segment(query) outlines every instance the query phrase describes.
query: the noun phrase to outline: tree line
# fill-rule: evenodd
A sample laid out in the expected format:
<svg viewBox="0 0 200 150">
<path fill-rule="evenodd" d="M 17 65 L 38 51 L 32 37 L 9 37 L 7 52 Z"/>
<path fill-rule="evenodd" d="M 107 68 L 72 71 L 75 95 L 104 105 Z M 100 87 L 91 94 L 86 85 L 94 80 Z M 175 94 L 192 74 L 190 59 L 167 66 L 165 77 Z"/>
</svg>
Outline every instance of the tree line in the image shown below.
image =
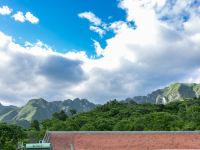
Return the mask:
<svg viewBox="0 0 200 150">
<path fill-rule="evenodd" d="M 63 111 L 54 114 L 52 119 L 43 120 L 40 125 L 42 130 L 52 130 L 57 131 L 61 130 L 66 131 L 189 131 L 200 130 L 200 99 L 193 99 L 189 100 L 172 102 L 166 105 L 158 104 L 138 104 L 132 101 L 130 102 L 125 102 L 114 100 L 107 103 L 105 105 L 99 106 L 92 110 L 91 111 L 78 114 L 74 114 L 68 117 Z"/>
<path fill-rule="evenodd" d="M 103 105 L 97 107 L 90 111 L 77 114 L 75 109 L 70 110 L 70 115 L 68 115 L 62 110 L 53 114 L 51 119 L 47 119 L 40 122 L 36 120 L 33 120 L 29 129 L 23 129 L 15 125 L 11 125 L 3 123 L 0 123 L 0 149 L 8 150 L 16 149 L 17 144 L 21 141 L 25 142 L 36 142 L 43 137 L 46 130 L 53 131 L 191 131 L 200 130 L 200 99 L 193 99 L 189 100 L 172 102 L 168 104 L 164 105 L 160 104 L 138 104 L 133 101 L 128 102 L 118 101 L 116 100 L 110 101 Z"/>
</svg>

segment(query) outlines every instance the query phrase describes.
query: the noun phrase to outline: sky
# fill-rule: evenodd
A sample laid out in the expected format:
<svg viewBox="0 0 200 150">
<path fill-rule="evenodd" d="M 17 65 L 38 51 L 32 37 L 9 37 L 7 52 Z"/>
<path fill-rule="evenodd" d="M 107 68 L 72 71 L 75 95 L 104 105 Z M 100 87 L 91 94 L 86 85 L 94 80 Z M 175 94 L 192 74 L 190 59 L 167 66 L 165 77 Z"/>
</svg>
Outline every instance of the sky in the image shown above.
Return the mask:
<svg viewBox="0 0 200 150">
<path fill-rule="evenodd" d="M 166 86 L 174 82 L 179 82 L 200 83 L 200 0 L 94 0 L 62 0 L 58 1 L 38 0 L 17 0 L 13 1 L 7 0 L 2 0 L 0 3 L 0 103 L 7 105 L 22 105 L 30 99 L 41 97 L 49 101 L 79 98 L 86 98 L 95 103 L 101 103 L 114 99 L 123 99 L 139 95 L 145 95 L 155 90 Z"/>
</svg>

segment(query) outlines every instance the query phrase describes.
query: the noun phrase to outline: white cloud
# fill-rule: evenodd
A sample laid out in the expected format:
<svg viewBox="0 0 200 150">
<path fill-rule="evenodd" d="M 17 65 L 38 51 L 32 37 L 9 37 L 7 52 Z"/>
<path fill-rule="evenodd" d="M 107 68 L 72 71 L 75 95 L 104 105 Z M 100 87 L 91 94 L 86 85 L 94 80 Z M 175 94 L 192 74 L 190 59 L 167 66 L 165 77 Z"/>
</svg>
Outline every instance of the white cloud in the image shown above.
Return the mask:
<svg viewBox="0 0 200 150">
<path fill-rule="evenodd" d="M 101 46 L 100 43 L 95 40 L 92 42 L 94 42 L 94 46 L 96 51 L 97 56 L 101 56 L 104 55 L 104 51 Z"/>
<path fill-rule="evenodd" d="M 32 12 L 27 12 L 25 15 L 27 21 L 31 22 L 33 24 L 37 24 L 39 21 L 40 20 L 31 13 Z"/>
<path fill-rule="evenodd" d="M 104 30 L 99 27 L 94 26 L 90 26 L 90 30 L 91 30 L 99 34 L 101 37 L 106 33 L 105 30 Z"/>
<path fill-rule="evenodd" d="M 200 83 L 200 68 L 197 69 L 193 72 L 191 73 L 190 77 L 184 80 L 183 81 L 183 82 L 196 83 Z"/>
<path fill-rule="evenodd" d="M 12 16 L 13 17 L 15 21 L 24 22 L 25 22 L 26 19 L 23 13 L 24 12 L 18 11 L 17 13 Z"/>
<path fill-rule="evenodd" d="M 11 9 L 7 6 L 4 6 L 0 7 L 0 15 L 10 15 L 12 13 L 12 9 Z"/>
<path fill-rule="evenodd" d="M 108 24 L 105 23 L 93 13 L 91 12 L 84 12 L 77 15 L 81 18 L 83 18 L 89 20 L 90 24 L 91 24 L 89 28 L 90 30 L 95 32 L 99 34 L 100 37 L 104 37 L 102 36 L 105 35 L 107 31 L 111 29 L 111 28 L 108 27 Z"/>
<path fill-rule="evenodd" d="M 37 24 L 39 21 L 40 20 L 36 17 L 30 12 L 26 12 L 25 16 L 24 13 L 20 11 L 17 12 L 17 13 L 12 16 L 13 17 L 15 21 L 23 22 L 27 21 L 33 24 Z"/>
<path fill-rule="evenodd" d="M 95 25 L 101 25 L 101 23 L 102 23 L 100 18 L 99 18 L 94 14 L 91 12 L 84 12 L 77 15 L 81 18 L 82 18 L 86 19 Z"/>
<path fill-rule="evenodd" d="M 67 55 L 63 54 L 57 53 L 45 44 L 39 41 L 34 44 L 28 44 L 24 47 L 15 43 L 12 38 L 0 32 L 0 40 L 1 38 L 0 47 L 0 57 L 1 61 L 0 68 L 0 87 L 2 90 L 0 96 L 0 100 L 4 100 L 8 103 L 22 104 L 26 100 L 37 97 L 43 97 L 49 99 L 63 99 L 68 97 L 72 97 L 70 94 L 66 95 L 67 91 L 76 84 L 80 83 L 87 78 L 82 68 L 82 63 L 80 60 L 67 58 Z"/>
<path fill-rule="evenodd" d="M 127 22 L 119 21 L 112 23 L 109 28 L 113 29 L 116 35 L 106 41 L 107 45 L 103 50 L 99 43 L 95 41 L 95 44 L 97 55 L 103 55 L 103 57 L 97 60 L 93 60 L 89 70 L 90 77 L 88 81 L 84 83 L 81 87 L 76 89 L 78 93 L 81 93 L 86 96 L 87 95 L 92 99 L 102 99 L 123 98 L 136 95 L 142 95 L 151 91 L 159 87 L 162 87 L 172 82 L 184 81 L 188 81 L 191 77 L 195 76 L 196 80 L 192 81 L 199 81 L 196 75 L 191 75 L 191 72 L 195 72 L 200 66 L 199 33 L 200 33 L 198 25 L 200 21 L 200 17 L 193 7 L 189 7 L 191 1 L 187 1 L 187 10 L 191 17 L 186 22 L 181 19 L 182 9 L 179 11 L 176 9 L 171 10 L 171 8 L 178 7 L 182 1 L 177 1 L 172 7 L 166 5 L 167 1 L 162 1 L 144 0 L 121 0 L 119 6 L 125 10 L 127 14 Z M 166 8 L 171 13 L 175 14 L 175 19 L 183 29 L 177 30 L 176 22 L 172 23 L 168 20 L 159 20 L 163 13 L 157 10 L 164 7 L 163 12 Z M 134 29 L 128 26 L 128 22 L 132 22 L 133 20 L 136 24 L 138 28 Z M 95 85 L 95 89 L 91 88 Z M 169 18 L 174 21 L 174 18 Z"/>
<path fill-rule="evenodd" d="M 119 33 L 119 32 L 124 30 L 124 29 L 128 28 L 128 24 L 126 22 L 122 21 L 115 21 L 117 22 L 113 22 L 109 27 L 109 29 L 114 31 L 114 33 Z"/>
<path fill-rule="evenodd" d="M 0 72 L 4 72 L 0 76 L 0 87 L 3 91 L 1 92 L 0 99 L 19 99 L 28 99 L 36 96 L 51 99 L 58 99 L 73 98 L 77 97 L 86 98 L 99 103 L 115 98 L 121 99 L 132 96 L 145 94 L 159 87 L 162 87 L 172 82 L 182 81 L 193 82 L 199 82 L 200 54 L 199 44 L 200 42 L 200 30 L 199 26 L 200 22 L 200 17 L 195 5 L 191 5 L 192 0 L 178 0 L 172 5 L 169 0 L 164 1 L 146 0 L 121 0 L 119 6 L 126 11 L 127 17 L 126 21 L 117 21 L 112 23 L 108 28 L 114 30 L 115 34 L 113 37 L 106 40 L 107 45 L 104 49 L 98 41 L 94 41 L 97 55 L 102 56 L 97 59 L 89 58 L 84 51 L 78 52 L 72 51 L 62 54 L 55 52 L 48 46 L 39 41 L 35 44 L 27 43 L 25 47 L 19 45 L 13 42 L 12 38 L 4 34 L 0 34 L 0 58 L 2 62 L 0 66 Z M 185 11 L 189 14 L 188 20 L 183 20 L 181 17 L 183 9 L 174 9 L 175 8 L 186 7 Z M 137 26 L 136 30 L 129 26 L 129 23 L 134 21 Z M 170 17 L 166 20 L 162 18 L 169 15 Z M 178 22 L 179 29 L 175 22 Z M 167 11 L 171 14 L 166 14 Z"/>
</svg>

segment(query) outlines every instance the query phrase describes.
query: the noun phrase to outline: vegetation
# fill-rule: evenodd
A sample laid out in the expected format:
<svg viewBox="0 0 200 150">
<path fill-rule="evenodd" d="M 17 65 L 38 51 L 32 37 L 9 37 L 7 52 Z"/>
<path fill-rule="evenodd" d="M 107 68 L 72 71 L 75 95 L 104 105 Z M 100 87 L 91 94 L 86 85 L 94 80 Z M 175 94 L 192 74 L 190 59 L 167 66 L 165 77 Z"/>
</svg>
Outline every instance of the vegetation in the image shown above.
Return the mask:
<svg viewBox="0 0 200 150">
<path fill-rule="evenodd" d="M 183 101 L 172 102 L 166 105 L 158 104 L 138 104 L 132 101 L 128 102 L 121 102 L 114 100 L 107 103 L 105 105 L 99 106 L 92 110 L 91 111 L 77 114 L 76 110 L 72 110 L 69 116 L 63 111 L 57 112 L 53 114 L 52 119 L 48 119 L 41 122 L 34 120 L 31 123 L 31 127 L 28 129 L 23 129 L 19 127 L 14 125 L 10 125 L 3 123 L 0 124 L 0 149 L 9 150 L 16 149 L 17 143 L 21 141 L 30 142 L 37 142 L 43 137 L 46 130 L 63 131 L 185 131 L 189 131 L 200 130 L 200 99 L 195 99 L 191 100 L 187 100 Z"/>
<path fill-rule="evenodd" d="M 62 111 L 53 113 L 52 117 L 54 120 L 58 120 L 65 121 L 68 117 L 66 113 L 64 112 L 66 111 L 60 110 Z"/>
<path fill-rule="evenodd" d="M 38 120 L 34 120 L 32 121 L 31 122 L 31 129 L 33 129 L 37 131 L 41 130 L 40 129 L 40 125 Z"/>
<path fill-rule="evenodd" d="M 169 131 L 176 130 L 180 131 L 191 130 L 200 130 L 200 99 L 194 99 L 192 100 L 188 100 L 182 101 L 172 102 L 166 105 L 158 104 L 160 105 L 152 104 L 138 104 L 134 102 L 119 102 L 115 100 L 111 101 L 106 104 L 102 106 L 97 107 L 91 111 L 78 114 L 73 114 L 73 116 L 67 117 L 64 120 L 59 117 L 46 120 L 40 123 L 43 130 L 53 130 L 57 131 L 61 130 L 70 131 L 114 131 L 114 130 L 121 131 Z"/>
<path fill-rule="evenodd" d="M 69 111 L 72 116 L 76 114 L 78 112 L 74 109 L 70 109 Z"/>
<path fill-rule="evenodd" d="M 17 146 L 19 142 L 24 142 L 22 141 L 26 138 L 26 134 L 22 128 L 14 125 L 9 125 L 4 123 L 0 123 L 0 149 L 7 150 L 16 150 Z"/>
</svg>

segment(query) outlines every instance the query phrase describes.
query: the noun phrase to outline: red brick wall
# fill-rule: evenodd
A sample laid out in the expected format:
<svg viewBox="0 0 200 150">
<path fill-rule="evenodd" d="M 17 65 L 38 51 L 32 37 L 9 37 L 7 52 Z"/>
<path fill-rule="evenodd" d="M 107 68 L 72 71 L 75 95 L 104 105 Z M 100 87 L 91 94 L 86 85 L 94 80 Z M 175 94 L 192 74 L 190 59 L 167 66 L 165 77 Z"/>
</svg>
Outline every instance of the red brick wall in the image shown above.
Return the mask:
<svg viewBox="0 0 200 150">
<path fill-rule="evenodd" d="M 74 150 L 147 150 L 170 149 L 198 149 L 200 150 L 200 134 L 198 133 L 174 133 L 155 133 L 142 133 L 136 132 L 138 133 L 118 132 L 119 133 L 111 132 L 105 132 L 97 133 L 93 132 L 89 133 L 85 132 L 84 133 L 72 132 L 65 132 L 61 133 L 54 132 L 50 133 L 49 132 L 50 140 L 50 141 L 53 145 L 53 150 L 70 150 L 74 148 Z"/>
</svg>

